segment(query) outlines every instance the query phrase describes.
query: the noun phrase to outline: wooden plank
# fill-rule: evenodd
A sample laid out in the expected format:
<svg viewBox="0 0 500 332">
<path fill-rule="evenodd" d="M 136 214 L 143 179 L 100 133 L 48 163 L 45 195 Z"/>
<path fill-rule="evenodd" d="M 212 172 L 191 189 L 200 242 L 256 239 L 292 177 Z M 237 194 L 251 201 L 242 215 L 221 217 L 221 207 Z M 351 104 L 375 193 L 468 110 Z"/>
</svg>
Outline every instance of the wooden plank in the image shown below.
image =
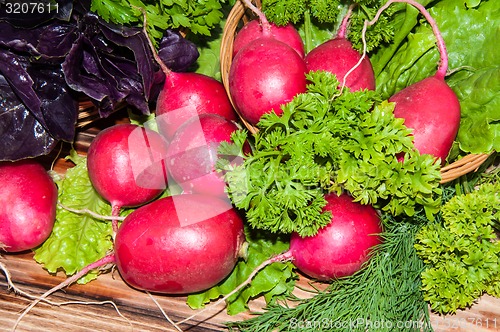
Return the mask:
<svg viewBox="0 0 500 332">
<path fill-rule="evenodd" d="M 125 284 L 116 271 L 99 276 L 97 280 L 84 285 L 75 284 L 53 294 L 49 300 L 59 303 L 69 301 L 113 301 L 126 319 L 120 316 L 111 304 L 90 305 L 73 304 L 60 306 L 53 306 L 43 303 L 38 304 L 22 319 L 17 331 L 59 331 L 63 328 L 78 331 L 175 331 L 170 323 L 165 319 L 156 305 L 146 293 L 134 289 Z M 443 317 L 432 315 L 431 319 L 436 332 L 460 331 L 473 332 L 500 331 L 500 300 L 489 296 L 483 296 L 471 309 L 460 311 L 455 315 Z M 16 286 L 33 295 L 39 295 L 64 280 L 63 274 L 51 275 L 33 260 L 31 252 L 25 254 L 3 255 L 1 259 L 9 270 Z M 9 331 L 22 311 L 31 301 L 8 290 L 6 280 L 0 278 L 0 331 Z M 222 305 L 195 318 L 187 324 L 179 325 L 185 331 L 225 331 L 225 322 L 250 318 L 250 313 L 245 313 L 235 316 L 228 316 Z M 155 294 L 154 297 L 173 321 L 177 322 L 197 312 L 189 308 L 185 302 L 185 296 L 168 296 Z M 251 309 L 258 310 L 265 304 L 261 298 L 251 303 Z M 301 287 L 307 287 L 307 280 L 303 279 L 300 282 Z M 307 296 L 307 292 L 301 292 L 299 296 Z"/>
</svg>

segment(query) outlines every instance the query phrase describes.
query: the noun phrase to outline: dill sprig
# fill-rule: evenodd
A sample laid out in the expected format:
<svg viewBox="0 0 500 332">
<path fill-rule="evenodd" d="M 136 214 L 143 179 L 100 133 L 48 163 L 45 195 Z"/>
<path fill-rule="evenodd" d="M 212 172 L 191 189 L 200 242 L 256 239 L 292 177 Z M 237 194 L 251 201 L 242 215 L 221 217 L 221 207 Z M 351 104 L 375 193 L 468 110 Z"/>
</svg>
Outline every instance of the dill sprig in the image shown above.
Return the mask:
<svg viewBox="0 0 500 332">
<path fill-rule="evenodd" d="M 298 329 L 305 331 L 432 331 L 428 307 L 422 296 L 420 275 L 424 268 L 424 263 L 417 255 L 414 247 L 415 235 L 421 227 L 420 221 L 426 220 L 425 214 L 420 212 L 416 218 L 402 220 L 384 213 L 382 219 L 384 224 L 383 243 L 373 249 L 373 257 L 362 270 L 352 276 L 333 281 L 328 288 L 309 299 L 290 298 L 290 307 L 278 304 L 269 305 L 265 311 L 253 318 L 240 322 L 227 323 L 229 327 L 243 332 L 260 331 L 286 331 Z"/>
</svg>

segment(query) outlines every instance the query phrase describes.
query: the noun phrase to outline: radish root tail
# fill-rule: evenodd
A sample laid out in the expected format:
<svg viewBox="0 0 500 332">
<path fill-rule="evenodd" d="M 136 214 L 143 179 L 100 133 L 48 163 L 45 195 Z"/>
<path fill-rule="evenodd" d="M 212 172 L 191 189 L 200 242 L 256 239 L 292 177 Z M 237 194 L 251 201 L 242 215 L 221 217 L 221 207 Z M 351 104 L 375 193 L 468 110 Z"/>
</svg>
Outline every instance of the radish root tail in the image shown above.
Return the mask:
<svg viewBox="0 0 500 332">
<path fill-rule="evenodd" d="M 35 306 L 40 302 L 45 300 L 49 296 L 58 290 L 70 285 L 78 280 L 84 276 L 92 270 L 94 270 L 115 262 L 114 253 L 112 253 L 107 255 L 101 259 L 93 263 L 88 265 L 81 270 L 77 273 L 68 278 L 64 281 L 58 285 L 50 289 L 40 296 L 35 299 L 22 313 L 18 318 L 13 326 L 12 330 L 15 331 L 20 322 L 25 315 Z"/>
</svg>

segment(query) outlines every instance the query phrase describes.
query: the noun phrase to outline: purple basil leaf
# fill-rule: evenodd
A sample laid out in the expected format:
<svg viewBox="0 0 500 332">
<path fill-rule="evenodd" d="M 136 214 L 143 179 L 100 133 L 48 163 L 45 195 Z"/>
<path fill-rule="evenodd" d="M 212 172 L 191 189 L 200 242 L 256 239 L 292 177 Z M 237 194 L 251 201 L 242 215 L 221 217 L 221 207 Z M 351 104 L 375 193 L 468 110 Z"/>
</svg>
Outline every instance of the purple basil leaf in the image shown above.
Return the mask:
<svg viewBox="0 0 500 332">
<path fill-rule="evenodd" d="M 44 119 L 40 111 L 41 102 L 33 87 L 33 81 L 26 69 L 28 65 L 26 59 L 16 55 L 10 51 L 0 50 L 0 72 L 9 83 L 12 89 L 16 94 L 20 100 L 33 114 L 42 125 L 45 125 Z"/>
<path fill-rule="evenodd" d="M 166 66 L 172 71 L 179 72 L 187 71 L 190 66 L 195 63 L 199 56 L 199 52 L 196 45 L 192 42 L 182 37 L 181 34 L 173 30 L 168 29 L 165 32 L 160 42 L 158 54 Z"/>
<path fill-rule="evenodd" d="M 53 23 L 40 29 L 39 28 L 38 42 L 35 47 L 39 53 L 43 55 L 44 59 L 55 58 L 58 60 L 64 58 L 70 50 L 73 43 L 77 37 L 77 26 L 74 24 Z"/>
<path fill-rule="evenodd" d="M 72 141 L 74 137 L 78 113 L 78 101 L 68 89 L 61 67 L 57 66 L 43 65 L 45 66 L 31 66 L 28 70 L 34 81 L 34 88 L 42 101 L 41 110 L 46 124 L 46 128 L 49 134 L 57 140 Z"/>
<path fill-rule="evenodd" d="M 154 62 L 146 40 L 140 29 L 106 23 L 94 14 L 89 13 L 84 16 L 79 23 L 81 29 L 80 34 L 62 65 L 68 85 L 74 90 L 82 92 L 91 98 L 97 104 L 101 117 L 108 117 L 120 104 L 124 103 L 136 108 L 143 114 L 149 114 L 150 110 L 149 106 L 150 98 L 154 97 L 157 90 L 159 68 Z"/>
<path fill-rule="evenodd" d="M 4 76 L 0 75 L 0 156 L 0 160 L 15 160 L 47 154 L 52 150 L 57 141 L 51 136 L 48 133 L 19 99 Z"/>
</svg>

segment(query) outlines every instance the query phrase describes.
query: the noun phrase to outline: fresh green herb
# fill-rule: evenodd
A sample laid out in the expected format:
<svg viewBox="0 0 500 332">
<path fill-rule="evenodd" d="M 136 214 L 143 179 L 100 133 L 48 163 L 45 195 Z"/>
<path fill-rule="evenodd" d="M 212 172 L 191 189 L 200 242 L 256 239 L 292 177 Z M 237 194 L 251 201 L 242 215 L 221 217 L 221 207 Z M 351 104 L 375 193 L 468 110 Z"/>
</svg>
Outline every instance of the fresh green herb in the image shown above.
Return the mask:
<svg viewBox="0 0 500 332">
<path fill-rule="evenodd" d="M 422 274 L 424 297 L 430 304 L 433 310 L 440 313 L 453 313 L 458 309 L 463 309 L 470 305 L 485 292 L 500 298 L 500 243 L 495 232 L 500 230 L 500 182 L 491 183 L 481 184 L 478 189 L 467 194 L 457 195 L 444 204 L 441 210 L 441 216 L 431 223 L 422 228 L 416 237 L 417 241 L 415 245 L 419 255 L 428 266 Z"/>
<path fill-rule="evenodd" d="M 106 21 L 124 25 L 140 25 L 142 21 L 143 15 L 139 8 L 145 9 L 146 13 L 148 34 L 155 40 L 159 40 L 167 28 L 185 30 L 195 34 L 209 35 L 212 28 L 218 25 L 223 16 L 221 9 L 225 0 L 182 0 L 178 1 L 166 0 L 155 1 L 151 0 L 92 0 L 91 6 L 91 10 L 95 12 Z"/>
<path fill-rule="evenodd" d="M 284 331 L 296 330 L 305 331 L 397 331 L 432 331 L 427 304 L 422 297 L 420 275 L 424 268 L 422 260 L 417 256 L 414 246 L 414 237 L 421 225 L 408 219 L 398 220 L 385 213 L 383 219 L 385 227 L 383 234 L 384 242 L 374 249 L 372 258 L 364 268 L 352 276 L 336 280 L 325 290 L 308 299 L 291 298 L 290 307 L 277 304 L 269 305 L 264 312 L 253 318 L 240 322 L 230 322 L 229 326 L 243 332 Z M 419 218 L 425 221 L 425 214 L 419 213 Z"/>
<path fill-rule="evenodd" d="M 280 117 L 274 113 L 264 115 L 258 124 L 259 130 L 253 137 L 254 150 L 251 155 L 245 155 L 241 152 L 248 137 L 246 131 L 238 131 L 233 137 L 234 144 L 221 144 L 220 155 L 238 156 L 244 160 L 239 164 L 223 159 L 219 160 L 218 167 L 224 171 L 230 197 L 237 208 L 245 209 L 248 222 L 254 228 L 286 233 L 297 232 L 303 236 L 314 235 L 319 228 L 329 223 L 331 214 L 321 212 L 325 204 L 324 193 L 346 190 L 352 194 L 355 199 L 363 204 L 370 204 L 396 215 L 414 215 L 416 207 L 423 206 L 430 219 L 440 206 L 439 167 L 430 155 L 419 155 L 413 147 L 411 131 L 403 125 L 403 120 L 393 116 L 393 104 L 379 101 L 378 95 L 372 91 L 350 92 L 346 90 L 340 95 L 337 88 L 339 84 L 334 75 L 324 72 L 311 72 L 308 76 L 309 84 L 307 92 L 296 96 L 291 102 L 283 106 L 283 113 Z M 397 157 L 403 155 L 405 160 L 400 161 Z"/>
<path fill-rule="evenodd" d="M 268 20 L 278 25 L 284 25 L 288 23 L 292 23 L 298 26 L 302 24 L 307 25 L 304 29 L 316 29 L 316 27 L 331 29 L 337 29 L 347 12 L 349 6 L 353 5 L 353 10 L 350 19 L 348 38 L 353 44 L 354 48 L 362 51 L 361 33 L 365 20 L 371 20 L 378 9 L 385 1 L 381 0 L 356 0 L 352 1 L 330 0 L 262 0 L 262 8 Z M 396 10 L 392 8 L 383 13 L 379 21 L 368 30 L 366 36 L 367 46 L 367 50 L 370 51 L 381 45 L 392 41 L 394 30 L 392 16 Z M 329 35 L 329 39 L 334 37 L 334 35 Z M 309 45 L 309 39 L 304 42 Z M 308 24 L 311 22 L 315 23 L 312 25 Z M 318 45 L 318 41 L 314 43 Z"/>
<path fill-rule="evenodd" d="M 103 257 L 113 248 L 111 222 L 98 220 L 88 215 L 76 214 L 58 206 L 53 231 L 48 239 L 39 247 L 35 251 L 34 259 L 51 273 L 55 273 L 63 269 L 67 275 L 71 275 L 88 265 Z M 63 179 L 58 183 L 59 197 L 59 202 L 65 206 L 78 210 L 87 209 L 102 215 L 111 215 L 111 207 L 94 189 L 89 179 L 86 164 L 86 159 L 78 156 L 74 152 L 70 158 L 77 166 L 68 169 Z M 84 283 L 97 278 L 97 273 L 91 272 L 78 281 Z"/>
<path fill-rule="evenodd" d="M 188 305 L 194 309 L 200 308 L 211 301 L 229 293 L 248 278 L 255 268 L 272 256 L 288 250 L 289 246 L 288 238 L 281 236 L 272 235 L 246 228 L 246 238 L 249 245 L 248 250 L 247 258 L 238 262 L 235 268 L 229 276 L 222 282 L 216 286 L 204 292 L 196 294 L 189 295 L 187 301 Z M 291 293 L 294 288 L 296 278 L 296 274 L 293 270 L 293 265 L 289 262 L 285 263 L 274 263 L 265 267 L 255 276 L 250 285 L 231 297 L 226 301 L 228 314 L 235 315 L 244 311 L 248 310 L 248 302 L 253 299 L 262 295 L 268 304 L 273 303 L 280 298 L 283 298 Z"/>
</svg>

